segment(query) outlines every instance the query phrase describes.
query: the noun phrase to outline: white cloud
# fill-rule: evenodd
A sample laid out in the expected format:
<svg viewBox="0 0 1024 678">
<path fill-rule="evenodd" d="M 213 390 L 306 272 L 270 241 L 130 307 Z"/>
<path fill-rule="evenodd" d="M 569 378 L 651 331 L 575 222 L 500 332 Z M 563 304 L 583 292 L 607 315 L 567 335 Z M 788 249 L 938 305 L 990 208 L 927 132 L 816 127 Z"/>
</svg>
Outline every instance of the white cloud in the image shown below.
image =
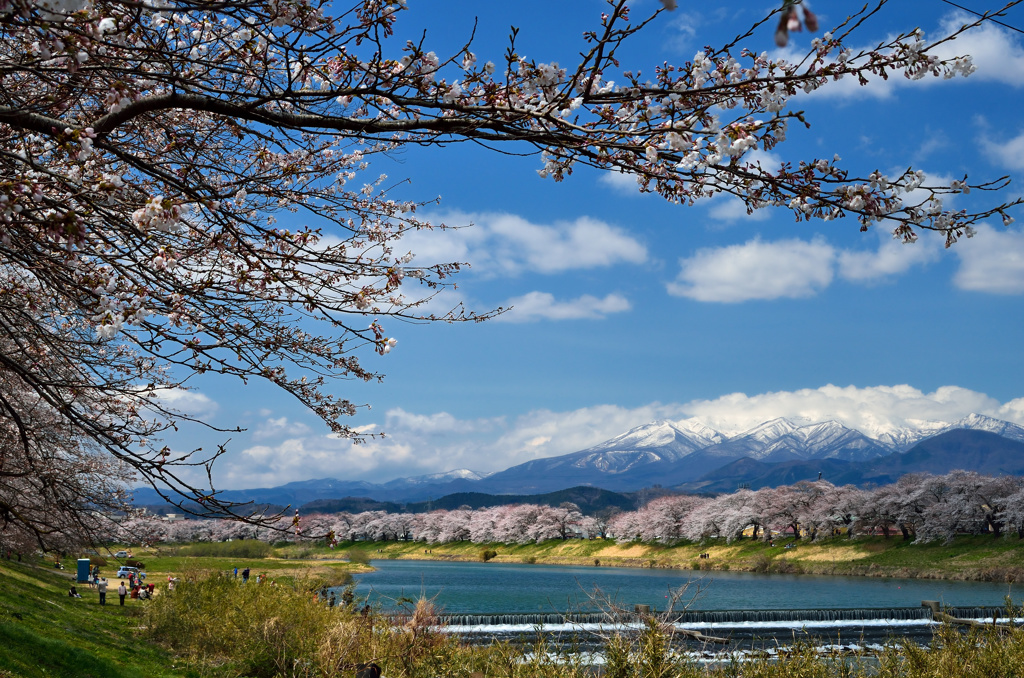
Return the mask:
<svg viewBox="0 0 1024 678">
<path fill-rule="evenodd" d="M 990 21 L 984 21 L 981 25 L 966 32 L 955 40 L 939 45 L 933 53 L 944 60 L 970 54 L 976 70 L 967 80 L 974 79 L 1002 83 L 1015 87 L 1024 86 L 1024 51 L 1019 40 L 1009 31 Z M 952 32 L 967 23 L 972 23 L 977 18 L 958 13 L 946 17 L 942 23 L 939 33 Z"/>
<path fill-rule="evenodd" d="M 708 200 L 709 209 L 708 214 L 712 219 L 729 223 L 742 220 L 751 221 L 763 221 L 769 219 L 772 215 L 769 208 L 757 209 L 748 214 L 746 205 L 743 200 L 735 196 L 726 194 L 718 194 Z"/>
<path fill-rule="evenodd" d="M 681 270 L 676 280 L 666 286 L 670 294 L 707 302 L 731 303 L 752 300 L 764 300 L 812 296 L 826 289 L 836 277 L 859 285 L 884 281 L 939 260 L 946 252 L 943 237 L 924 231 L 916 243 L 902 243 L 879 229 L 877 249 L 849 250 L 835 248 L 819 238 L 809 241 L 796 239 L 767 242 L 755 239 L 742 244 L 698 250 L 692 257 L 680 260 Z M 960 240 L 951 250 L 959 257 L 960 265 L 953 282 L 962 289 L 999 294 L 1024 294 L 1024 232 L 1018 229 L 999 231 L 987 225 L 981 225 L 975 238 Z"/>
<path fill-rule="evenodd" d="M 171 388 L 167 389 L 161 389 L 155 394 L 163 406 L 194 418 L 204 420 L 213 416 L 219 409 L 219 404 L 198 391 L 179 388 Z"/>
<path fill-rule="evenodd" d="M 849 427 L 868 432 L 882 432 L 930 421 L 953 422 L 974 412 L 1024 424 L 1024 399 L 1018 399 L 1004 405 L 985 394 L 956 386 L 942 386 L 930 394 L 907 385 L 864 387 L 827 385 L 820 388 L 773 392 L 749 396 L 742 393 L 735 393 L 712 400 L 697 400 L 684 404 L 683 409 L 705 423 L 727 434 L 735 434 L 777 417 L 785 417 L 797 423 L 810 423 L 834 419 Z"/>
<path fill-rule="evenodd" d="M 496 419 L 460 420 L 446 412 L 441 412 L 428 415 L 410 413 L 398 407 L 387 411 L 386 426 L 387 431 L 395 429 L 423 435 L 430 435 L 456 433 L 461 434 L 482 431 L 489 431 L 500 425 L 502 420 Z"/>
<path fill-rule="evenodd" d="M 625 230 L 589 217 L 581 217 L 571 221 L 560 221 L 549 224 L 536 224 L 516 215 L 505 213 L 482 213 L 478 214 L 452 214 L 443 219 L 446 223 L 463 224 L 473 223 L 469 227 L 413 233 L 403 239 L 403 249 L 407 247 L 417 254 L 416 263 L 469 262 L 476 273 L 485 276 L 515 276 L 525 272 L 552 274 L 571 270 L 607 267 L 624 263 L 637 264 L 645 262 L 648 256 L 646 247 Z"/>
<path fill-rule="evenodd" d="M 991 162 L 995 165 L 1014 170 L 1024 169 L 1024 132 L 1014 137 L 994 139 L 989 135 L 982 136 L 980 140 L 983 149 Z"/>
<path fill-rule="evenodd" d="M 281 417 L 274 418 L 269 417 L 256 426 L 252 434 L 252 440 L 262 440 L 284 436 L 298 436 L 310 433 L 310 428 L 305 424 L 301 422 L 290 421 L 287 417 Z"/>
<path fill-rule="evenodd" d="M 958 75 L 950 80 L 930 75 L 918 80 L 907 79 L 900 72 L 890 73 L 887 79 L 868 74 L 868 84 L 860 85 L 856 77 L 847 76 L 838 82 L 831 82 L 806 96 L 822 98 L 868 98 L 885 99 L 891 97 L 897 89 L 966 83 L 981 81 L 1001 83 L 1014 87 L 1024 86 L 1024 51 L 1019 40 L 1008 31 L 991 22 L 982 22 L 982 24 L 964 33 L 954 40 L 942 43 L 929 52 L 944 60 L 969 55 L 977 71 L 967 78 Z M 961 13 L 946 15 L 938 29 L 926 35 L 926 41 L 934 40 L 951 33 L 967 23 L 971 23 L 977 19 Z M 850 46 L 855 54 L 864 51 L 870 53 L 874 46 L 865 44 L 861 46 Z M 790 51 L 779 55 L 790 61 L 798 61 L 802 56 Z M 890 35 L 886 41 L 896 36 Z"/>
<path fill-rule="evenodd" d="M 952 248 L 960 260 L 960 266 L 954 277 L 954 284 L 961 289 L 997 294 L 1024 294 L 1024 231 L 1018 228 L 1012 228 L 1008 230 L 997 229 L 987 225 L 980 225 L 976 236 L 969 239 L 962 239 Z"/>
<path fill-rule="evenodd" d="M 620 171 L 602 171 L 598 178 L 598 183 L 611 188 L 617 192 L 627 195 L 642 195 L 639 189 L 639 185 L 637 179 L 637 175 Z"/>
<path fill-rule="evenodd" d="M 1003 403 L 983 393 L 956 386 L 943 386 L 929 393 L 907 385 L 863 387 L 826 385 L 821 387 L 750 395 L 739 393 L 681 403 L 652 403 L 631 409 L 614 405 L 598 405 L 567 411 L 535 410 L 508 422 L 505 418 L 460 419 L 446 412 L 419 414 L 397 409 L 388 411 L 384 427 L 366 426 L 367 431 L 384 429 L 388 436 L 375 438 L 358 446 L 332 435 L 298 436 L 273 445 L 256 445 L 222 459 L 216 468 L 218 487 L 235 489 L 278 485 L 293 481 L 329 477 L 378 481 L 463 468 L 491 473 L 535 459 L 581 451 L 637 426 L 662 419 L 677 420 L 694 417 L 730 436 L 777 417 L 784 417 L 801 424 L 833 419 L 871 435 L 930 422 L 951 422 L 975 412 L 1024 425 L 1024 397 Z"/>
<path fill-rule="evenodd" d="M 611 293 L 602 299 L 587 294 L 569 301 L 557 301 L 551 293 L 535 291 L 522 296 L 511 299 L 503 305 L 512 309 L 497 317 L 496 321 L 520 323 L 542 320 L 601 319 L 609 314 L 627 311 L 631 308 L 630 302 L 622 295 Z"/>
<path fill-rule="evenodd" d="M 844 250 L 838 254 L 838 265 L 839 275 L 844 279 L 855 282 L 870 282 L 904 273 L 914 266 L 924 265 L 939 259 L 943 248 L 943 240 L 925 233 L 916 243 L 904 243 L 878 230 L 880 240 L 878 250 Z"/>
<path fill-rule="evenodd" d="M 681 260 L 681 271 L 676 281 L 667 286 L 670 294 L 702 301 L 731 303 L 755 299 L 773 299 L 783 297 L 804 297 L 813 295 L 831 283 L 834 273 L 835 250 L 823 240 L 818 238 L 809 242 L 797 239 L 766 243 L 756 239 L 741 245 L 699 250 L 693 257 Z"/>
</svg>

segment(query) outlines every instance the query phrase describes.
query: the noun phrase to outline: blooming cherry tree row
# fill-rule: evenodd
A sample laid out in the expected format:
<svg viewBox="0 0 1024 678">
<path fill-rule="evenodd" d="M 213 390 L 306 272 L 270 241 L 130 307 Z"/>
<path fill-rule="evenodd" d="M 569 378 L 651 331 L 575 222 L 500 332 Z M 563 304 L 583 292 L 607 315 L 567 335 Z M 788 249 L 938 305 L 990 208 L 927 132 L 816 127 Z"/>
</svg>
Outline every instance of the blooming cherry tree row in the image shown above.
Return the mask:
<svg viewBox="0 0 1024 678">
<path fill-rule="evenodd" d="M 292 521 L 281 516 L 265 524 L 252 525 L 233 520 L 185 520 L 170 522 L 153 515 L 135 515 L 104 535 L 107 541 L 116 543 L 220 541 L 239 539 L 310 541 L 333 544 L 357 541 L 418 541 L 433 545 L 454 542 L 523 544 L 570 538 L 610 538 L 622 542 L 701 542 L 715 538 L 729 542 L 745 538 L 769 541 L 781 536 L 812 540 L 843 534 L 848 538 L 863 535 L 897 535 L 920 542 L 948 541 L 959 534 L 991 534 L 997 538 L 1012 534 L 1024 540 L 1024 478 L 1016 476 L 987 477 L 976 472 L 956 471 L 943 475 L 909 474 L 893 484 L 870 489 L 834 485 L 826 481 L 802 481 L 792 485 L 756 490 L 743 489 L 715 497 L 676 495 L 658 497 L 635 511 L 585 516 L 574 503 L 556 506 L 521 504 L 478 509 L 437 510 L 425 513 L 389 513 L 382 511 L 301 516 L 301 530 L 286 534 Z"/>
</svg>

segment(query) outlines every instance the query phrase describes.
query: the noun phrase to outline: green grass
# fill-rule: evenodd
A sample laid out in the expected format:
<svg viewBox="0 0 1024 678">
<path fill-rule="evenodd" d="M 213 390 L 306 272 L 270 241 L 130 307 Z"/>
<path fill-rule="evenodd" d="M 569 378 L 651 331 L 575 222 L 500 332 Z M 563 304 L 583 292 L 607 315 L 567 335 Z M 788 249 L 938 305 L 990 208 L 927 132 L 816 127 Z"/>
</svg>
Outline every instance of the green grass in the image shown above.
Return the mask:
<svg viewBox="0 0 1024 678">
<path fill-rule="evenodd" d="M 139 614 L 144 603 L 136 600 L 119 607 L 116 590 L 108 592 L 106 606 L 100 606 L 97 592 L 86 585 L 78 586 L 82 599 L 68 597 L 67 592 L 73 581 L 71 574 L 49 568 L 41 561 L 37 564 L 3 561 L 0 569 L 0 676 L 91 678 L 138 678 L 193 675 L 174 668 L 175 660 L 156 644 L 133 639 L 132 631 L 139 626 Z"/>
</svg>

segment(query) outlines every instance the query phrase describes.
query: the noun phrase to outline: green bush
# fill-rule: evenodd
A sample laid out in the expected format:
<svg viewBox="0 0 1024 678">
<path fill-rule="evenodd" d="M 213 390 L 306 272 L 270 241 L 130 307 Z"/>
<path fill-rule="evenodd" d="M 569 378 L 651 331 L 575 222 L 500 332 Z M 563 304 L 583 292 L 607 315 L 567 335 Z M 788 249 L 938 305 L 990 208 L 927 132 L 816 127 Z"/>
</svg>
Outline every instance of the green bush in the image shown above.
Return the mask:
<svg viewBox="0 0 1024 678">
<path fill-rule="evenodd" d="M 347 552 L 349 562 L 357 564 L 370 564 L 370 555 L 366 550 L 358 548 L 350 548 Z"/>
<path fill-rule="evenodd" d="M 190 572 L 185 574 L 173 594 L 158 596 L 146 610 L 146 629 L 152 639 L 169 646 L 201 675 L 244 676 L 253 678 L 351 676 L 351 667 L 363 662 L 375 661 L 389 677 L 424 678 L 438 676 L 469 677 L 465 667 L 473 664 L 476 650 L 461 647 L 456 637 L 436 631 L 440 621 L 431 601 L 422 599 L 416 603 L 408 620 L 401 626 L 393 626 L 387 618 L 372 613 L 365 617 L 353 606 L 328 606 L 323 599 L 308 593 L 323 587 L 323 582 L 310 580 L 296 581 L 294 585 L 243 584 L 233 579 Z"/>
<path fill-rule="evenodd" d="M 498 555 L 497 551 L 490 549 L 485 549 L 480 552 L 480 557 L 481 561 L 486 562 L 492 559 Z"/>
</svg>

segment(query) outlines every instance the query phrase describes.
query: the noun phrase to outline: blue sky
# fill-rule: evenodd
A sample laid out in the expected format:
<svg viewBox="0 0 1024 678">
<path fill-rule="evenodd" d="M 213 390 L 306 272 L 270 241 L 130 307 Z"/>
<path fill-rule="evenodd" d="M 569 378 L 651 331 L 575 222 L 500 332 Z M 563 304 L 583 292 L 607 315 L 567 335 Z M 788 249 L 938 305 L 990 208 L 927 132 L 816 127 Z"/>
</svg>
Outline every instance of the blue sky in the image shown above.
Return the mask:
<svg viewBox="0 0 1024 678">
<path fill-rule="evenodd" d="M 883 228 L 861 233 L 855 220 L 797 224 L 786 209 L 761 210 L 750 216 L 732 199 L 719 198 L 686 208 L 638 192 L 632 178 L 581 169 L 561 184 L 539 178 L 540 157 L 501 155 L 466 143 L 440 148 L 408 149 L 372 168 L 410 182 L 394 189 L 405 199 L 442 199 L 426 212 L 465 229 L 416 235 L 407 242 L 418 263 L 465 261 L 473 266 L 458 277 L 459 288 L 432 301 L 439 308 L 461 302 L 475 311 L 514 305 L 506 315 L 481 324 L 427 325 L 384 322 L 398 346 L 388 356 L 364 355 L 366 364 L 388 375 L 380 385 L 338 381 L 332 391 L 373 409 L 362 409 L 350 424 L 388 436 L 358 446 L 329 436 L 325 426 L 270 387 L 204 379 L 179 403 L 221 426 L 241 425 L 213 476 L 222 488 L 258 487 L 317 477 L 377 480 L 463 468 L 490 472 L 535 458 L 573 452 L 655 419 L 697 416 L 722 430 L 736 431 L 779 415 L 805 421 L 837 418 L 849 425 L 878 429 L 920 420 L 952 420 L 976 411 L 1024 424 L 1024 234 L 1018 222 L 1005 228 L 998 218 L 947 251 L 936 237 L 901 246 Z M 1024 185 L 1024 42 L 1021 34 L 989 23 L 952 44 L 944 53 L 972 54 L 978 72 L 968 78 L 911 82 L 899 76 L 862 87 L 846 81 L 790 102 L 790 109 L 805 109 L 811 129 L 796 129 L 766 159 L 797 162 L 838 155 L 853 173 L 899 172 L 911 165 L 946 184 L 968 172 L 973 182 L 1010 175 L 1014 183 L 1000 195 L 959 196 L 954 207 L 969 207 L 1016 198 Z M 458 50 L 478 22 L 473 50 L 481 61 L 501 59 L 510 25 L 520 26 L 519 53 L 571 66 L 584 30 L 598 26 L 602 1 L 486 3 L 411 1 L 397 28 L 398 37 L 416 39 L 427 29 L 426 46 L 441 55 Z M 772 2 L 683 3 L 674 13 L 662 13 L 622 55 L 623 66 L 649 73 L 661 62 L 685 63 L 705 44 L 720 45 L 772 8 Z M 938 0 L 886 6 L 848 46 L 869 46 L 898 31 L 921 26 L 930 37 L 967 16 Z M 796 57 L 809 47 L 811 35 L 799 32 L 784 51 L 775 49 L 768 26 L 743 43 L 754 51 Z M 862 3 L 832 0 L 813 4 L 825 31 Z M 224 437 L 188 429 L 168 441 L 174 448 L 212 447 Z M 1013 8 L 1002 21 L 1024 28 L 1024 8 Z M 633 11 L 643 15 L 661 6 L 654 0 L 639 0 Z"/>
</svg>

